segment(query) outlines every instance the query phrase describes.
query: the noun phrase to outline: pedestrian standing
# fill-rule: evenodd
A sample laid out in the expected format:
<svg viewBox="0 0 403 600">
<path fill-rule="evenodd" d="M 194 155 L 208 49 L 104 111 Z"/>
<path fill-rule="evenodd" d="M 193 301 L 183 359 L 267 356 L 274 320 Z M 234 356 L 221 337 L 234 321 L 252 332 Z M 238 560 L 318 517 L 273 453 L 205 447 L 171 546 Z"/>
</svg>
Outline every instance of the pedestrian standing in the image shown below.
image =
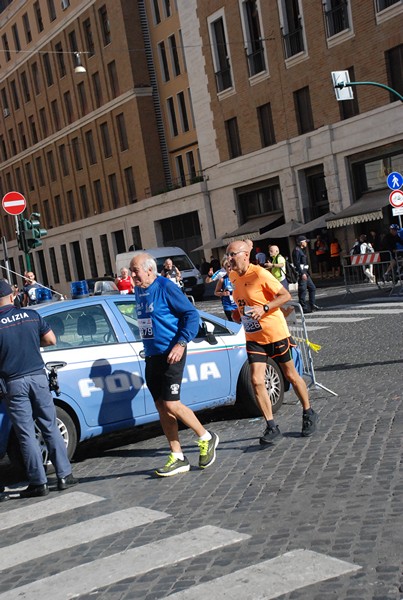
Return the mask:
<svg viewBox="0 0 403 600">
<path fill-rule="evenodd" d="M 230 321 L 233 321 L 232 315 L 235 309 L 237 311 L 237 306 L 233 298 L 233 287 L 231 282 L 229 276 L 231 269 L 230 265 L 226 257 L 222 262 L 222 266 L 225 271 L 222 277 L 218 278 L 215 290 L 215 295 L 220 298 L 222 303 L 223 309 L 227 319 Z"/>
<path fill-rule="evenodd" d="M 227 251 L 231 267 L 230 277 L 234 287 L 234 298 L 239 309 L 234 314 L 234 319 L 243 324 L 245 330 L 246 344 L 251 380 L 257 403 L 266 421 L 266 428 L 260 440 L 261 445 L 277 443 L 281 437 L 281 432 L 273 417 L 272 407 L 265 380 L 267 357 L 273 359 L 280 367 L 284 376 L 291 384 L 303 408 L 302 427 L 301 435 L 308 438 L 315 432 L 319 416 L 311 409 L 306 383 L 296 370 L 292 356 L 292 348 L 296 345 L 289 332 L 285 318 L 280 308 L 292 298 L 289 291 L 265 269 L 250 263 L 248 247 L 241 241 L 229 243 Z"/>
<path fill-rule="evenodd" d="M 309 241 L 304 235 L 299 235 L 296 240 L 296 247 L 293 251 L 292 255 L 293 259 L 293 263 L 298 272 L 298 295 L 299 301 L 304 313 L 309 313 L 316 310 L 320 310 L 320 307 L 316 303 L 316 287 L 312 280 L 309 271 L 309 262 L 305 250 Z M 306 295 L 308 289 L 309 303 L 309 307 L 306 302 Z"/>
<path fill-rule="evenodd" d="M 319 272 L 319 276 L 322 278 L 327 278 L 327 268 L 328 248 L 327 244 L 320 234 L 318 234 L 315 241 L 314 245 L 315 253 L 317 260 Z"/>
<path fill-rule="evenodd" d="M 341 257 L 342 249 L 337 238 L 333 237 L 330 246 L 330 265 L 332 269 L 332 277 L 335 278 L 340 277 L 341 269 Z"/>
<path fill-rule="evenodd" d="M 178 419 L 193 430 L 198 437 L 199 453 L 199 467 L 203 469 L 212 465 L 216 457 L 216 450 L 219 440 L 218 435 L 205 429 L 192 410 L 181 402 L 181 386 L 186 359 L 187 344 L 196 337 L 199 327 L 199 316 L 197 311 L 188 299 L 173 282 L 166 278 L 158 276 L 155 260 L 148 253 L 138 252 L 133 255 L 130 266 L 135 286 L 136 306 L 140 334 L 144 345 L 146 366 L 145 373 L 146 382 L 157 408 L 164 433 L 167 438 L 171 451 L 165 465 L 155 471 L 158 476 L 166 477 L 189 471 L 190 465 L 181 448 L 178 430 Z"/>
<path fill-rule="evenodd" d="M 181 281 L 181 274 L 179 270 L 173 263 L 172 258 L 167 258 L 164 263 L 163 268 L 160 275 L 169 279 L 179 287 L 182 287 Z"/>
<path fill-rule="evenodd" d="M 35 433 L 35 421 L 41 432 L 49 453 L 49 457 L 56 470 L 58 490 L 63 490 L 77 484 L 78 480 L 73 477 L 66 447 L 56 421 L 56 412 L 49 386 L 39 346 L 50 346 L 56 343 L 55 335 L 49 326 L 35 310 L 14 307 L 11 286 L 3 280 L 0 285 L 0 381 L 8 414 L 19 443 L 29 482 L 28 487 L 20 492 L 20 498 L 44 496 L 49 493 L 46 474 L 42 459 L 42 455 Z M 18 353 L 16 349 L 16 340 L 18 340 Z"/>
<path fill-rule="evenodd" d="M 278 246 L 272 244 L 269 248 L 269 253 L 270 259 L 264 265 L 266 269 L 270 271 L 273 276 L 288 290 L 289 286 L 288 281 L 286 275 L 286 262 L 285 258 L 281 255 Z"/>
<path fill-rule="evenodd" d="M 264 266 L 265 263 L 267 258 L 265 253 L 263 252 L 262 251 L 260 247 L 256 247 L 255 254 L 256 264 L 261 265 L 259 266 Z"/>
<path fill-rule="evenodd" d="M 29 306 L 38 304 L 37 295 L 37 291 L 41 286 L 36 282 L 35 277 L 35 273 L 31 272 L 24 273 L 25 279 L 23 290 L 24 295 L 23 300 L 23 306 Z"/>
<path fill-rule="evenodd" d="M 114 280 L 115 282 L 120 294 L 124 295 L 128 294 L 132 294 L 134 290 L 134 286 L 133 281 L 130 275 L 129 269 L 127 267 L 123 267 L 120 271 L 120 276 Z"/>
</svg>

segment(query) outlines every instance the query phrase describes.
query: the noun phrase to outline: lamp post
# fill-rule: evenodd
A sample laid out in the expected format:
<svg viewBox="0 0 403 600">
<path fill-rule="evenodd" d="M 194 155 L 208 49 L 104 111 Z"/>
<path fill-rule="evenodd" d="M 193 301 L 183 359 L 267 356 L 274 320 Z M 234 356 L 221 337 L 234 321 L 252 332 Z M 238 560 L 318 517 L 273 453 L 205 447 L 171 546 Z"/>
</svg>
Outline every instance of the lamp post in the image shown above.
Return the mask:
<svg viewBox="0 0 403 600">
<path fill-rule="evenodd" d="M 335 71 L 331 73 L 331 74 L 335 90 L 339 90 L 343 90 L 343 88 L 361 85 L 371 85 L 385 89 L 391 93 L 395 95 L 403 102 L 403 96 L 398 92 L 394 89 L 384 84 L 376 82 L 368 81 L 351 82 L 349 79 L 349 75 L 348 71 Z M 351 97 L 339 97 L 337 91 L 336 92 L 336 98 L 339 100 L 351 99 Z"/>
</svg>

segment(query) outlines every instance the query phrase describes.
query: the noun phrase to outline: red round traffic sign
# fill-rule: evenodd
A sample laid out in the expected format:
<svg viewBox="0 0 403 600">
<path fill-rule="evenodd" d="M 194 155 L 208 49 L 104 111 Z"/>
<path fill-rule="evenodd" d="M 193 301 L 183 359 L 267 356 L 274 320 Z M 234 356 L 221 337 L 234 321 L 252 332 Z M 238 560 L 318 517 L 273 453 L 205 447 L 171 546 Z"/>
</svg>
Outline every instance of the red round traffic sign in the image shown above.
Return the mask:
<svg viewBox="0 0 403 600">
<path fill-rule="evenodd" d="M 389 196 L 389 201 L 393 208 L 402 208 L 403 206 L 403 191 L 399 190 L 394 190 L 396 191 L 391 192 Z"/>
<path fill-rule="evenodd" d="M 26 208 L 26 200 L 24 196 L 20 193 L 15 191 L 12 191 L 5 194 L 2 200 L 2 204 L 3 208 L 8 214 L 13 215 L 18 215 L 22 213 Z"/>
</svg>

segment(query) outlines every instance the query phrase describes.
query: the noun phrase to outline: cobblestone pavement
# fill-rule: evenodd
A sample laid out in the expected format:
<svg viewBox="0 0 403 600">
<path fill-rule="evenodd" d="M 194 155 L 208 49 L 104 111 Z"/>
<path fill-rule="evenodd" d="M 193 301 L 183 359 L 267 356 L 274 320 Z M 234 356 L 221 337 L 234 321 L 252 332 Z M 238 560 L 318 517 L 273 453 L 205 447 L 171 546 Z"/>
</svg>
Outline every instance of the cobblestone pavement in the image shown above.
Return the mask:
<svg viewBox="0 0 403 600">
<path fill-rule="evenodd" d="M 317 380 L 338 393 L 337 398 L 320 389 L 312 391 L 312 404 L 321 417 L 318 434 L 308 439 L 300 438 L 301 410 L 291 391 L 276 418 L 285 438 L 273 448 L 261 448 L 257 441 L 264 427 L 261 419 L 241 418 L 232 407 L 202 414 L 204 422 L 221 437 L 215 465 L 203 471 L 197 469 L 198 452 L 191 432 L 181 431 L 183 446 L 192 466 L 190 473 L 166 479 L 154 478 L 152 470 L 166 460 L 166 442 L 157 426 L 112 435 L 81 446 L 73 470 L 81 481 L 80 486 L 63 494 L 53 493 L 44 499 L 10 501 L 0 504 L 0 529 L 16 509 L 28 507 L 29 516 L 2 531 L 0 545 L 0 569 L 2 552 L 11 561 L 14 550 L 22 562 L 3 570 L 0 584 L 0 600 L 10 598 L 11 590 L 85 563 L 89 570 L 94 560 L 157 542 L 162 548 L 167 538 L 209 525 L 246 535 L 245 539 L 206 551 L 195 540 L 192 554 L 182 561 L 175 557 L 183 548 L 170 548 L 167 565 L 154 570 L 151 553 L 149 569 L 105 586 L 93 593 L 88 590 L 79 597 L 86 600 L 95 597 L 104 600 L 161 599 L 187 589 L 212 580 L 213 584 L 212 600 L 236 596 L 234 592 L 224 590 L 217 578 L 300 549 L 337 559 L 359 568 L 335 577 L 310 584 L 304 577 L 307 571 L 295 557 L 287 576 L 301 578 L 300 583 L 281 596 L 276 582 L 268 586 L 266 595 L 255 596 L 256 578 L 238 598 L 269 598 L 327 600 L 394 600 L 403 598 L 402 551 L 403 484 L 402 332 L 403 299 L 389 299 L 382 293 L 353 298 L 366 320 L 358 320 L 342 293 L 319 292 L 318 299 L 328 308 L 317 317 L 325 326 L 312 319 L 312 340 L 323 348 L 313 356 Z M 88 520 L 111 514 L 135 506 L 161 511 L 171 516 L 89 540 Z M 95 495 L 105 500 L 44 517 L 37 511 L 50 500 L 78 492 Z M 42 553 L 46 542 L 37 536 L 59 530 L 66 548 L 34 557 L 33 551 Z M 81 523 L 79 543 L 67 547 L 70 525 Z M 44 582 L 40 597 L 54 597 L 48 582 Z M 350 321 L 337 321 L 337 317 L 351 314 Z M 0 466 L 2 480 L 7 474 L 7 466 Z M 39 596 L 29 594 L 17 597 L 34 599 Z"/>
</svg>

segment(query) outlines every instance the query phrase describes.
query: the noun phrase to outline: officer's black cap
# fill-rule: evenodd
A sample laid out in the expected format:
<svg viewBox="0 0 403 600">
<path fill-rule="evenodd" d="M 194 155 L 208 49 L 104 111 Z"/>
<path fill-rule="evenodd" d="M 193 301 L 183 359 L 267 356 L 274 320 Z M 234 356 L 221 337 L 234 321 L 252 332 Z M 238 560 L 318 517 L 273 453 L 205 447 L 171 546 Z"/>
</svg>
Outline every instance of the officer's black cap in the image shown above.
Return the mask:
<svg viewBox="0 0 403 600">
<path fill-rule="evenodd" d="M 10 285 L 7 281 L 3 279 L 4 280 L 0 280 L 0 298 L 6 297 L 12 295 L 12 289 Z"/>
</svg>

